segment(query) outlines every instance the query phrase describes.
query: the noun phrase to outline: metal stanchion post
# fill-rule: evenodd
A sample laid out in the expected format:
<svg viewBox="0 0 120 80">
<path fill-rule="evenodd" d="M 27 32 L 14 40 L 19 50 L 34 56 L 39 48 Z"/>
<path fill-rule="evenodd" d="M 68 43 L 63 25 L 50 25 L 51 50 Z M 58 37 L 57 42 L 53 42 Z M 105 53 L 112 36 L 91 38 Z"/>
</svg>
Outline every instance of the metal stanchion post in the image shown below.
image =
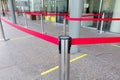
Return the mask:
<svg viewBox="0 0 120 80">
<path fill-rule="evenodd" d="M 8 20 L 10 20 L 10 15 L 11 14 L 7 13 Z"/>
<path fill-rule="evenodd" d="M 4 41 L 5 41 L 9 40 L 5 38 L 5 35 L 2 23 L 1 18 L 0 19 L 0 28 L 2 36 Z"/>
<path fill-rule="evenodd" d="M 24 12 L 25 20 L 26 28 L 28 28 L 28 24 L 26 14 Z"/>
<path fill-rule="evenodd" d="M 103 32 L 103 27 L 104 21 L 101 21 L 100 32 L 98 33 L 102 34 Z M 104 18 L 104 14 L 103 12 L 102 18 Z"/>
<path fill-rule="evenodd" d="M 41 14 L 41 30 L 44 35 L 44 25 L 43 18 L 43 14 Z"/>
<path fill-rule="evenodd" d="M 100 0 L 99 12 L 99 15 L 101 13 L 103 2 L 103 0 Z M 98 30 L 99 22 L 101 21 L 97 21 L 97 28 Z M 100 18 L 100 16 L 97 17 Z"/>
<path fill-rule="evenodd" d="M 20 22 L 19 17 L 19 13 L 18 12 L 20 11 L 16 12 L 16 16 L 17 24 L 21 23 Z"/>
<path fill-rule="evenodd" d="M 10 19 L 9 15 L 10 16 L 9 10 L 10 11 L 8 7 L 8 4 L 7 7 L 7 16 L 9 21 Z"/>
<path fill-rule="evenodd" d="M 65 36 L 66 34 L 66 19 L 64 19 L 63 24 L 64 24 L 63 28 L 63 32 Z"/>
<path fill-rule="evenodd" d="M 59 49 L 60 53 L 59 51 L 60 55 L 60 79 L 58 80 L 69 80 L 69 75 L 70 69 L 69 71 L 70 65 L 69 67 L 70 61 L 69 63 L 70 58 L 70 54 L 71 42 L 71 37 L 64 35 L 66 36 L 59 36 Z"/>
<path fill-rule="evenodd" d="M 23 12 L 22 9 L 21 4 L 19 8 L 21 9 L 19 11 L 18 9 L 18 17 L 19 25 L 22 25 L 21 19 L 21 15 L 23 14 L 19 13 L 19 12 Z"/>
<path fill-rule="evenodd" d="M 25 9 L 23 9 L 24 11 L 23 10 L 23 15 L 25 18 L 25 22 L 26 28 L 28 28 L 28 24 L 27 19 L 25 12 Z"/>
<path fill-rule="evenodd" d="M 55 1 L 54 5 L 55 3 L 55 13 L 57 13 L 57 1 Z"/>
<path fill-rule="evenodd" d="M 42 10 L 41 19 L 41 28 L 43 35 L 45 33 L 44 30 L 44 21 L 43 17 L 44 13 L 43 15 L 44 9 L 44 0 L 42 0 L 42 8 L 41 12 Z"/>
</svg>

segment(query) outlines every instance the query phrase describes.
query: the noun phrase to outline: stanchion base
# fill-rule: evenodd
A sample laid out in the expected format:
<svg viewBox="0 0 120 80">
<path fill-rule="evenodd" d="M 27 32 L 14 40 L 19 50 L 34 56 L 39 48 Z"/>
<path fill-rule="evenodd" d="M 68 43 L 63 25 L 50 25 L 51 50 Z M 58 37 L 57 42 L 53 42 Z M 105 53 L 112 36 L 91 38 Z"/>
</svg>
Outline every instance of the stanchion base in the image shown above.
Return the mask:
<svg viewBox="0 0 120 80">
<path fill-rule="evenodd" d="M 29 26 L 24 26 L 24 28 L 29 28 Z"/>
<path fill-rule="evenodd" d="M 5 39 L 5 41 L 11 40 L 9 39 Z"/>
<path fill-rule="evenodd" d="M 47 32 L 42 32 L 42 34 L 47 34 Z"/>
<path fill-rule="evenodd" d="M 0 39 L 0 41 L 7 41 L 11 39 L 9 39 Z"/>
<path fill-rule="evenodd" d="M 100 31 L 97 33 L 101 34 L 105 32 L 104 31 Z"/>
</svg>

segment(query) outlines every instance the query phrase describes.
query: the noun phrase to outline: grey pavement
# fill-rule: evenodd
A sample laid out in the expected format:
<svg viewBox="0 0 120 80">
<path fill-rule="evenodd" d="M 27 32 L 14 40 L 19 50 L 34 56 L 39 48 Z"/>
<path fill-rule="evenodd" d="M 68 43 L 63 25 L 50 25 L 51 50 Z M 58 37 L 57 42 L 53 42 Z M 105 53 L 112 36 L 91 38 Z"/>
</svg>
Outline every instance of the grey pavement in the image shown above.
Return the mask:
<svg viewBox="0 0 120 80">
<path fill-rule="evenodd" d="M 58 65 L 59 65 L 59 56 L 58 46 L 37 38 L 18 30 L 11 27 L 3 22 L 6 38 L 8 38 L 11 40 L 4 42 L 6 41 L 0 41 L 0 80 L 59 80 L 59 69 L 56 70 L 46 75 L 42 76 L 40 74 L 45 71 Z M 83 54 L 87 54 L 89 55 L 76 61 L 70 64 L 70 80 L 120 80 L 120 53 L 120 47 L 113 46 L 112 44 L 102 44 L 100 45 L 80 45 L 80 52 L 72 54 L 70 55 L 71 59 L 72 59 Z M 98 31 L 87 27 L 85 28 L 81 28 L 81 34 L 80 32 L 81 37 L 101 37 L 116 36 L 120 36 L 120 34 L 110 33 L 111 32 L 106 32 L 102 34 L 99 34 Z M 62 24 L 58 24 L 47 22 L 45 22 L 45 30 L 46 34 L 51 35 L 55 37 L 57 37 L 62 34 L 63 29 L 63 25 Z M 40 24 L 40 20 L 36 21 L 27 20 L 29 25 L 29 27 L 28 28 L 36 31 L 41 32 Z M 23 17 L 20 17 L 21 21 L 22 24 L 18 23 L 24 27 L 25 27 L 25 22 Z M 120 45 L 119 42 L 115 44 Z M 0 38 L 2 39 L 1 35 L 0 33 Z M 68 28 L 67 31 L 68 33 Z"/>
</svg>

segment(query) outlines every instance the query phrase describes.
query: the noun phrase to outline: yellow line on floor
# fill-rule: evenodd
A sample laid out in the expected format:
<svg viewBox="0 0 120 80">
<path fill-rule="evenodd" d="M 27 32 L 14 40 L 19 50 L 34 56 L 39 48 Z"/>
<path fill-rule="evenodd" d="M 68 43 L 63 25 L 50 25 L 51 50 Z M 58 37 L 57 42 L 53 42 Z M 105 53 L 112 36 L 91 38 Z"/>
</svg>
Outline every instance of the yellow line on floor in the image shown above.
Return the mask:
<svg viewBox="0 0 120 80">
<path fill-rule="evenodd" d="M 82 55 L 70 60 L 70 62 L 73 62 L 79 59 L 86 57 L 88 54 L 84 54 Z"/>
<path fill-rule="evenodd" d="M 119 47 L 120 49 L 120 46 L 115 44 L 112 44 L 112 46 Z"/>
<path fill-rule="evenodd" d="M 59 68 L 59 66 L 56 66 L 52 68 L 41 73 L 42 77 L 43 76 Z M 84 54 L 82 55 L 70 60 L 70 63 L 80 59 L 85 57 L 89 54 Z"/>
<path fill-rule="evenodd" d="M 59 66 L 55 66 L 57 67 L 54 67 L 41 73 L 42 77 L 43 76 L 59 68 Z"/>
</svg>

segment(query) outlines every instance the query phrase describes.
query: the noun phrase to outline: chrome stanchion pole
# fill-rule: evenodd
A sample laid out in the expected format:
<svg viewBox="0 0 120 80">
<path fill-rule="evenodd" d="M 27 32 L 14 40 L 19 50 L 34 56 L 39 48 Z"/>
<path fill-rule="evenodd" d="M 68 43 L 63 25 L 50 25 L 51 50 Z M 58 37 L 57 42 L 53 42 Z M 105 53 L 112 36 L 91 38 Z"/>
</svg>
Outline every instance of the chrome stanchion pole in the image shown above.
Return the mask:
<svg viewBox="0 0 120 80">
<path fill-rule="evenodd" d="M 27 19 L 25 12 L 24 11 L 25 20 L 26 28 L 28 28 L 28 24 Z"/>
<path fill-rule="evenodd" d="M 102 10 L 103 0 L 100 0 L 99 10 L 99 14 L 100 14 Z M 99 22 L 101 21 L 97 21 L 97 30 L 99 26 Z M 100 16 L 97 17 L 100 18 Z"/>
<path fill-rule="evenodd" d="M 25 22 L 26 28 L 28 28 L 28 24 L 26 15 L 25 10 L 24 8 L 23 15 L 25 18 Z"/>
<path fill-rule="evenodd" d="M 63 29 L 63 34 L 66 35 L 66 19 L 63 20 L 63 26 L 64 24 Z"/>
<path fill-rule="evenodd" d="M 10 20 L 10 13 L 8 11 L 7 14 L 8 20 Z"/>
<path fill-rule="evenodd" d="M 43 14 L 41 14 L 41 30 L 44 35 L 44 23 L 43 18 Z"/>
<path fill-rule="evenodd" d="M 60 55 L 60 79 L 58 80 L 69 80 L 69 76 L 70 68 L 69 70 L 70 66 L 70 61 L 69 63 L 70 57 L 70 53 L 71 41 L 71 37 L 64 35 L 66 36 L 59 36 L 59 49 L 60 53 L 59 51 Z"/>
<path fill-rule="evenodd" d="M 102 34 L 103 32 L 103 27 L 104 21 L 103 20 L 101 21 L 100 32 L 98 33 Z M 104 14 L 103 12 L 102 18 L 104 18 Z"/>
<path fill-rule="evenodd" d="M 7 41 L 9 39 L 6 39 L 3 27 L 2 22 L 0 17 L 0 28 L 2 36 L 4 41 Z"/>
<path fill-rule="evenodd" d="M 10 15 L 9 11 L 10 11 L 8 7 L 8 4 L 7 7 L 7 12 L 8 10 L 7 15 L 9 21 L 10 19 Z"/>
<path fill-rule="evenodd" d="M 19 19 L 20 17 L 19 16 L 19 12 L 20 11 L 16 12 L 17 16 L 16 19 L 17 17 L 17 24 L 20 24 L 21 23 Z"/>
<path fill-rule="evenodd" d="M 42 10 L 41 19 L 41 30 L 43 34 L 45 33 L 44 30 L 44 21 L 43 17 L 44 13 L 43 15 L 44 7 L 44 0 L 42 0 L 42 8 L 41 12 Z"/>
</svg>

